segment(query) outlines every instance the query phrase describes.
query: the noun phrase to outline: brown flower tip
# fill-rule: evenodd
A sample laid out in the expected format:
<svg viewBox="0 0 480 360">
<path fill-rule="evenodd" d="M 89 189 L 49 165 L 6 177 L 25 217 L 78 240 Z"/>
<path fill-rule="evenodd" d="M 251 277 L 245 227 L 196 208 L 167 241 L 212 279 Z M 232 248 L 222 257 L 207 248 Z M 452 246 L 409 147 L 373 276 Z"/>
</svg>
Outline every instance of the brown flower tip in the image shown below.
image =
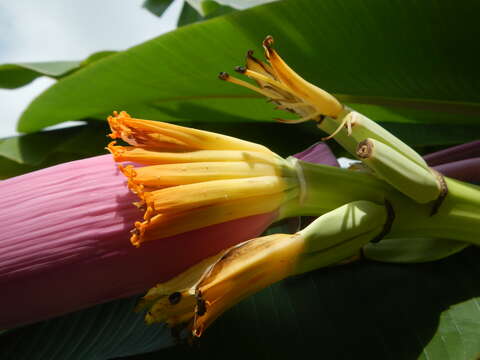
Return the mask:
<svg viewBox="0 0 480 360">
<path fill-rule="evenodd" d="M 218 76 L 219 79 L 223 80 L 227 80 L 229 78 L 229 74 L 226 72 L 220 72 Z"/>
<path fill-rule="evenodd" d="M 365 159 L 369 158 L 372 154 L 374 146 L 373 142 L 368 139 L 366 139 L 358 144 L 356 152 L 360 159 Z"/>
<path fill-rule="evenodd" d="M 273 45 L 274 41 L 273 36 L 269 35 L 267 35 L 263 41 L 262 45 L 267 48 L 269 48 Z"/>
</svg>

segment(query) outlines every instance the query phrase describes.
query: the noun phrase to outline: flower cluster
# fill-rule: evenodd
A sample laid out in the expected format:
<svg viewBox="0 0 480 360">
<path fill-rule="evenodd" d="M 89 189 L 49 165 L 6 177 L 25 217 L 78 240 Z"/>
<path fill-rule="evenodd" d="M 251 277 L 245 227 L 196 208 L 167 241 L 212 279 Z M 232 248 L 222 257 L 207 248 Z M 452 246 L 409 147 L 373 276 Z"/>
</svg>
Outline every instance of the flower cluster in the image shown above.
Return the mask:
<svg viewBox="0 0 480 360">
<path fill-rule="evenodd" d="M 263 146 L 224 135 L 158 122 L 131 118 L 125 111 L 108 118 L 112 132 L 110 136 L 115 139 L 120 138 L 131 146 L 119 146 L 112 142 L 108 147 L 117 162 L 133 162 L 142 166 L 127 165 L 120 168 L 128 179 L 128 186 L 141 200 L 136 205 L 144 211 L 143 221 L 137 221 L 132 232 L 131 241 L 136 247 L 144 242 L 159 239 L 203 227 L 253 215 L 271 213 L 273 218 L 279 217 L 283 206 L 298 195 L 299 189 L 296 171 L 293 165 Z"/>
<path fill-rule="evenodd" d="M 308 82 L 301 77 L 289 67 L 272 47 L 273 43 L 273 37 L 267 36 L 263 42 L 263 47 L 265 51 L 265 55 L 269 63 L 266 63 L 254 57 L 252 51 L 247 51 L 246 61 L 246 65 L 237 67 L 235 70 L 255 81 L 258 87 L 239 79 L 232 77 L 226 72 L 220 73 L 219 78 L 248 88 L 265 96 L 277 105 L 277 109 L 282 109 L 300 115 L 299 119 L 294 120 L 276 119 L 282 122 L 291 123 L 298 123 L 310 120 L 321 121 L 324 116 L 336 117 L 342 112 L 343 106 L 337 99 L 327 92 Z"/>
</svg>

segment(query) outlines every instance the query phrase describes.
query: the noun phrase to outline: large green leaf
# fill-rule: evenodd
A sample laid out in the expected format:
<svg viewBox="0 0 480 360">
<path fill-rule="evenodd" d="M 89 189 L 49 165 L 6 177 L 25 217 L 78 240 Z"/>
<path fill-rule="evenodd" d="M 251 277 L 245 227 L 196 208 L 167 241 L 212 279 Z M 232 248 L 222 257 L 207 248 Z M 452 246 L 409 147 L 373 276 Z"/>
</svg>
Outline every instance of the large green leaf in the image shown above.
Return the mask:
<svg viewBox="0 0 480 360">
<path fill-rule="evenodd" d="M 138 300 L 137 296 L 133 298 L 114 301 L 50 320 L 10 331 L 0 337 L 0 359 L 5 360 L 9 359 L 14 360 L 103 360 L 147 352 L 173 345 L 174 341 L 170 334 L 170 330 L 164 326 L 150 327 L 144 324 L 143 318 L 132 311 Z M 12 311 L 21 311 L 21 309 L 12 309 Z"/>
<path fill-rule="evenodd" d="M 244 51 L 254 48 L 260 54 L 260 42 L 266 34 L 274 35 L 280 52 L 293 67 L 306 78 L 354 104 L 360 104 L 363 112 L 379 121 L 452 123 L 459 124 L 476 122 L 480 111 L 480 81 L 477 61 L 480 45 L 471 38 L 476 32 L 476 15 L 480 10 L 480 2 L 472 0 L 459 3 L 452 0 L 439 1 L 315 0 L 285 0 L 220 17 L 201 23 L 187 26 L 110 57 L 66 77 L 39 96 L 20 118 L 19 129 L 27 132 L 64 121 L 93 116 L 102 117 L 114 110 L 126 109 L 136 116 L 171 121 L 191 119 L 215 121 L 268 120 L 283 113 L 274 112 L 268 104 L 247 90 L 216 80 L 216 73 L 242 63 Z"/>
<path fill-rule="evenodd" d="M 106 124 L 102 122 L 90 122 L 86 124 L 68 128 L 46 131 L 2 139 L 0 139 L 0 179 L 4 179 L 50 166 L 65 162 L 106 153 L 105 146 L 107 142 L 106 135 L 108 132 Z"/>
<path fill-rule="evenodd" d="M 36 170 L 40 168 L 35 166 L 22 164 L 8 159 L 4 157 L 0 157 L 0 181 L 5 179 L 23 174 Z"/>
<path fill-rule="evenodd" d="M 10 89 L 20 87 L 26 85 L 35 79 L 41 76 L 59 77 L 78 67 L 80 65 L 80 61 L 59 61 L 57 62 L 46 62 L 28 63 L 6 64 L 0 65 L 0 87 Z"/>
<path fill-rule="evenodd" d="M 0 155 L 6 158 L 17 162 L 23 164 L 37 165 L 41 163 L 52 153 L 62 151 L 68 143 L 80 138 L 82 143 L 75 149 L 70 146 L 70 152 L 85 153 L 90 153 L 86 147 L 91 149 L 94 142 L 99 145 L 98 140 L 102 140 L 103 145 L 105 141 L 98 136 L 92 136 L 94 131 L 100 129 L 100 125 L 94 128 L 91 126 L 79 126 L 73 128 L 35 133 L 3 139 L 0 140 Z M 96 147 L 102 149 L 101 145 Z M 102 129 L 103 134 L 106 129 Z"/>
<path fill-rule="evenodd" d="M 42 76 L 46 76 L 57 79 L 67 75 L 83 67 L 87 66 L 100 59 L 114 53 L 114 51 L 102 51 L 91 55 L 86 59 L 82 61 L 65 61 L 41 62 L 7 64 L 0 65 L 0 88 L 12 89 L 26 85 L 37 78 Z"/>
</svg>

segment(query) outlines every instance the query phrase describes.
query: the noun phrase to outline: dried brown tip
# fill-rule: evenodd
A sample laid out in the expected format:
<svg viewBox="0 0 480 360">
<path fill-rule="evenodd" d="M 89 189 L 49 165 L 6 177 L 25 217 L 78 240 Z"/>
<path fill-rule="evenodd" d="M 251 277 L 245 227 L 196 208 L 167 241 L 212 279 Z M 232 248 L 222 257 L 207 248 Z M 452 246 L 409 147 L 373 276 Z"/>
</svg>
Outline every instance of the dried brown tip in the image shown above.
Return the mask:
<svg viewBox="0 0 480 360">
<path fill-rule="evenodd" d="M 262 43 L 264 47 L 269 48 L 273 45 L 274 41 L 273 37 L 271 35 L 267 35 L 265 39 L 263 41 L 263 43 Z"/>
<path fill-rule="evenodd" d="M 247 59 L 250 59 L 257 63 L 261 64 L 261 63 L 257 58 L 253 56 L 254 51 L 252 50 L 248 50 L 246 55 Z"/>
<path fill-rule="evenodd" d="M 440 193 L 438 197 L 435 201 L 432 207 L 430 215 L 431 216 L 435 215 L 438 211 L 443 202 L 448 194 L 448 186 L 445 180 L 444 176 L 437 171 L 431 168 L 430 167 L 430 171 L 435 175 L 440 188 Z"/>
<path fill-rule="evenodd" d="M 247 53 L 246 58 L 247 56 L 247 63 L 249 59 L 250 60 L 256 63 L 262 67 L 266 72 L 270 73 L 270 71 L 266 68 L 264 63 L 255 57 L 253 55 L 254 51 L 253 50 L 249 50 Z"/>
<path fill-rule="evenodd" d="M 374 146 L 373 142 L 369 139 L 366 139 L 358 144 L 357 148 L 356 153 L 361 159 L 366 159 L 370 157 L 372 155 Z"/>
<path fill-rule="evenodd" d="M 253 55 L 253 50 L 248 50 L 247 53 L 247 59 L 253 60 L 254 61 L 261 66 L 264 67 L 264 64 L 254 56 Z"/>
<path fill-rule="evenodd" d="M 272 48 L 272 46 L 274 42 L 273 37 L 270 35 L 268 35 L 264 40 L 262 44 L 265 52 L 265 56 L 267 60 L 271 60 L 270 59 L 273 54 L 273 56 L 275 55 L 275 51 Z"/>
<path fill-rule="evenodd" d="M 236 72 L 243 74 L 247 71 L 247 68 L 244 66 L 236 66 L 235 69 Z"/>
<path fill-rule="evenodd" d="M 220 72 L 218 76 L 219 79 L 223 80 L 227 80 L 229 78 L 229 74 L 226 72 Z"/>
</svg>

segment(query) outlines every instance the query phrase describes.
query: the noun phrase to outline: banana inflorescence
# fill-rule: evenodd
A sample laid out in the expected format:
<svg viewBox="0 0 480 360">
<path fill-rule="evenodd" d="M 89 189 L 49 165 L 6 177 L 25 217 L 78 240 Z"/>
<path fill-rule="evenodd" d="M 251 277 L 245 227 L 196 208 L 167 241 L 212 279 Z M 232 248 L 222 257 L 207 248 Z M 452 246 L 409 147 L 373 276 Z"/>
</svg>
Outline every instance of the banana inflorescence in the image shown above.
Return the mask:
<svg viewBox="0 0 480 360">
<path fill-rule="evenodd" d="M 270 284 L 286 277 L 324 267 L 343 263 L 362 256 L 379 261 L 402 262 L 417 262 L 437 260 L 458 252 L 472 243 L 480 245 L 480 187 L 444 177 L 431 169 L 417 152 L 369 118 L 341 104 L 334 96 L 303 79 L 288 66 L 273 48 L 273 38 L 269 36 L 263 42 L 267 63 L 255 58 L 252 51 L 248 51 L 245 66 L 237 67 L 236 71 L 253 80 L 257 85 L 233 77 L 224 72 L 219 75 L 220 79 L 246 87 L 269 98 L 278 108 L 297 114 L 298 120 L 279 120 L 286 123 L 296 123 L 312 120 L 329 135 L 325 139 L 334 139 L 361 162 L 368 171 L 354 171 L 288 159 L 285 163 L 297 191 L 291 196 L 285 199 L 276 219 L 302 215 L 320 216 L 305 228 L 294 234 L 276 234 L 252 239 L 204 260 L 168 282 L 156 286 L 147 293 L 138 308 L 147 309 L 146 322 L 166 322 L 172 326 L 187 324 L 194 335 L 198 337 L 211 322 L 236 302 Z M 199 154 L 190 153 L 190 159 Z M 232 189 L 238 185 L 231 183 Z"/>
</svg>

